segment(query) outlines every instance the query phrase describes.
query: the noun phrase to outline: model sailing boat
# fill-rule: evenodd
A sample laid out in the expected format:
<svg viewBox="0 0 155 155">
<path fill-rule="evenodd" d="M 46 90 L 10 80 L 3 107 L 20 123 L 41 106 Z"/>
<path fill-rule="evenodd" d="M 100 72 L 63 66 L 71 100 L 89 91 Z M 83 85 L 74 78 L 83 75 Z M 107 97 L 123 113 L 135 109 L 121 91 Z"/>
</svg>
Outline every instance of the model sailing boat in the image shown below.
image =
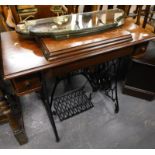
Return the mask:
<svg viewBox="0 0 155 155">
<path fill-rule="evenodd" d="M 124 24 L 124 11 L 120 9 L 112 9 L 110 10 L 98 11 L 83 13 L 81 13 L 66 15 L 41 19 L 25 21 L 26 22 L 18 24 L 15 31 L 17 32 L 24 36 L 33 37 L 44 36 L 51 37 L 55 39 L 64 39 L 72 37 L 76 37 L 99 33 L 109 29 L 118 27 Z"/>
</svg>

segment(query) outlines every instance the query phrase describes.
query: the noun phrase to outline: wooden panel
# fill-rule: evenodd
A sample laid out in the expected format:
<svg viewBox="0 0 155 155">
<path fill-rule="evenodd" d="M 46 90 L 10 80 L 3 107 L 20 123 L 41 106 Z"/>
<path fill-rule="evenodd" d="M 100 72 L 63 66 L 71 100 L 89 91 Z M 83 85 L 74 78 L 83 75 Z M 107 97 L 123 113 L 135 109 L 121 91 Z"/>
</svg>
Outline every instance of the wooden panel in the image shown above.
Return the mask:
<svg viewBox="0 0 155 155">
<path fill-rule="evenodd" d="M 16 92 L 16 94 L 20 96 L 20 95 L 24 95 L 24 94 L 39 90 L 41 87 L 41 83 L 38 75 L 36 74 L 32 74 L 34 75 L 29 75 L 25 77 L 26 76 L 18 78 L 12 80 L 12 82 Z"/>
<path fill-rule="evenodd" d="M 55 46 L 53 46 L 53 40 L 52 40 L 49 38 L 42 38 L 38 40 L 38 44 L 41 46 L 42 50 L 44 53 L 46 58 L 49 60 L 61 61 L 62 58 L 64 62 L 65 59 L 71 59 L 76 58 L 76 61 L 79 57 L 81 60 L 82 54 L 83 56 L 87 56 L 90 54 L 100 54 L 95 51 L 98 50 L 103 50 L 109 47 L 113 47 L 119 44 L 121 44 L 127 42 L 132 41 L 132 37 L 130 33 L 126 31 L 126 35 L 124 30 L 123 34 L 121 30 L 120 33 L 113 35 L 115 36 L 107 39 L 106 38 L 105 40 L 106 36 L 105 34 L 104 36 L 100 34 L 95 36 L 97 37 L 92 39 L 88 37 L 89 39 L 84 41 L 76 42 L 72 39 L 68 42 L 64 43 L 64 41 L 59 41 L 59 44 L 56 44 L 57 41 L 55 41 Z"/>
<path fill-rule="evenodd" d="M 80 61 L 73 62 L 75 61 L 66 64 L 64 65 L 60 65 L 54 68 L 53 68 L 46 70 L 46 71 L 48 75 L 49 77 L 50 75 L 54 77 L 58 75 L 60 75 L 60 76 L 64 74 L 68 73 L 69 70 L 70 72 L 76 70 L 80 68 L 85 68 L 93 66 L 97 64 L 100 64 L 106 61 L 109 61 L 115 58 L 117 58 L 131 54 L 133 51 L 133 47 L 129 46 L 130 47 L 127 47 L 120 49 L 110 52 L 108 52 L 103 55 L 97 55 L 93 57 L 88 58 L 79 60 Z"/>
<path fill-rule="evenodd" d="M 137 97 L 151 101 L 154 99 L 155 93 L 154 93 L 150 91 L 148 91 L 134 87 L 135 86 L 129 86 L 125 84 L 123 88 L 123 93 L 129 95 L 136 97 Z"/>
</svg>

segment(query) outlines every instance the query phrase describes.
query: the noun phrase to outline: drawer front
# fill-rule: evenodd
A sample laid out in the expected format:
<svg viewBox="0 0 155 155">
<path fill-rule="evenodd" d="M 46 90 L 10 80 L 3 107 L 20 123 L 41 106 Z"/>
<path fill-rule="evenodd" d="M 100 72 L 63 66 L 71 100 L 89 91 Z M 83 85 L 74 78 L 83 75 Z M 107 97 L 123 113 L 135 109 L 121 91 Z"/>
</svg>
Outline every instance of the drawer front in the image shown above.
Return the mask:
<svg viewBox="0 0 155 155">
<path fill-rule="evenodd" d="M 12 81 L 15 91 L 17 95 L 22 95 L 35 91 L 39 90 L 41 87 L 41 82 L 39 77 L 38 74 L 34 74 L 30 75 L 25 75 L 25 76 L 13 79 Z"/>
<path fill-rule="evenodd" d="M 136 45 L 135 52 L 134 50 L 133 58 L 137 58 L 142 56 L 145 52 L 147 48 L 148 43 L 144 43 L 142 44 Z"/>
</svg>

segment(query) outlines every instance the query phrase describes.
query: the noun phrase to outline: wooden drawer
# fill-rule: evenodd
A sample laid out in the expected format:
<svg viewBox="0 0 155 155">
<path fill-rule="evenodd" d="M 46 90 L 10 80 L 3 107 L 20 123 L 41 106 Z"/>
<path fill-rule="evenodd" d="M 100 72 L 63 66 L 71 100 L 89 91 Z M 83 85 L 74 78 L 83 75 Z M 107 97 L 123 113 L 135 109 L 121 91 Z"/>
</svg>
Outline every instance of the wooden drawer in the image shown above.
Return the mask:
<svg viewBox="0 0 155 155">
<path fill-rule="evenodd" d="M 39 77 L 38 74 L 32 74 L 30 75 L 25 75 L 25 76 L 13 79 L 12 81 L 16 94 L 19 96 L 35 91 L 39 90 L 41 87 L 41 82 Z"/>
<path fill-rule="evenodd" d="M 142 54 L 143 56 L 146 51 L 148 43 L 144 43 L 142 44 L 136 45 L 135 52 L 134 50 L 133 58 L 138 58 L 142 56 Z"/>
</svg>

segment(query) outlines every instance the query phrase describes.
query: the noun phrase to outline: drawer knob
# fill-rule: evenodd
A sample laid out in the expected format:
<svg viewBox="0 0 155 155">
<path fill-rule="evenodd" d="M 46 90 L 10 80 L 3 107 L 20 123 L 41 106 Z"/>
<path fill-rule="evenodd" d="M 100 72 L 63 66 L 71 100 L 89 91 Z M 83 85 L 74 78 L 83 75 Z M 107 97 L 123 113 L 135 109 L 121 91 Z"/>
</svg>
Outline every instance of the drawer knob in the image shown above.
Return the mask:
<svg viewBox="0 0 155 155">
<path fill-rule="evenodd" d="M 27 81 L 25 83 L 26 88 L 29 88 L 31 84 L 29 83 L 31 82 Z"/>
<path fill-rule="evenodd" d="M 146 47 L 142 47 L 141 50 L 144 52 L 146 49 Z"/>
</svg>

